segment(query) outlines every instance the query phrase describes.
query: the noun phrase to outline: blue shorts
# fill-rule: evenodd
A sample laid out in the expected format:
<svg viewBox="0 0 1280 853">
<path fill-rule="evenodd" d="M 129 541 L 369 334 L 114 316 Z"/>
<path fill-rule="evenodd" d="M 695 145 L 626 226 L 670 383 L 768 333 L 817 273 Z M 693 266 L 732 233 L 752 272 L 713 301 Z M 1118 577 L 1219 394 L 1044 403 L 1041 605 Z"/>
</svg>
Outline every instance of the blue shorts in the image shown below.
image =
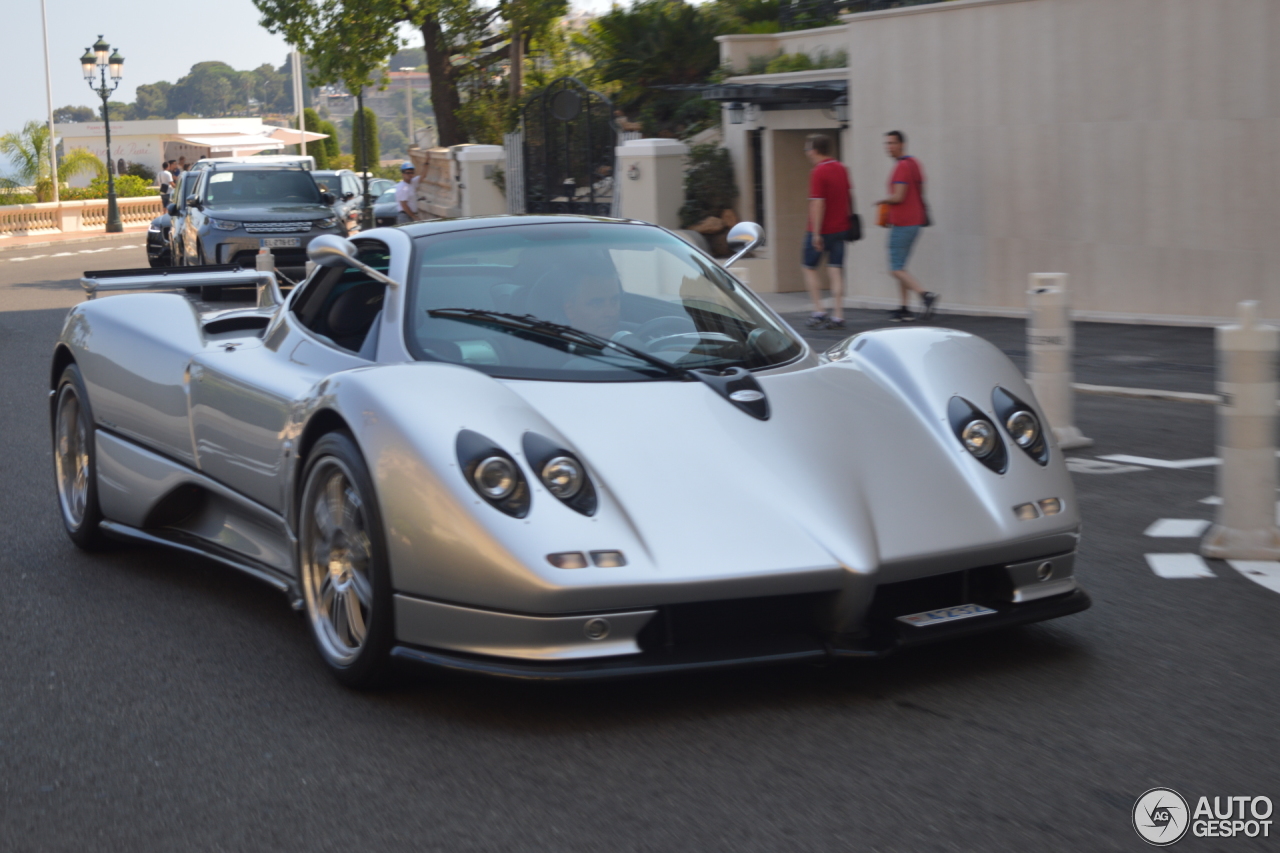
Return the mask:
<svg viewBox="0 0 1280 853">
<path fill-rule="evenodd" d="M 812 236 L 810 232 L 806 232 L 804 242 L 802 266 L 809 269 L 814 269 L 818 266 L 821 256 L 825 253 L 827 257 L 827 266 L 834 268 L 842 268 L 843 264 L 845 247 L 845 232 L 838 232 L 822 235 L 824 246 L 823 252 L 819 252 L 812 246 Z"/>
<path fill-rule="evenodd" d="M 888 245 L 890 267 L 891 271 L 899 271 L 905 268 L 908 258 L 922 226 L 893 226 L 890 230 Z"/>
</svg>

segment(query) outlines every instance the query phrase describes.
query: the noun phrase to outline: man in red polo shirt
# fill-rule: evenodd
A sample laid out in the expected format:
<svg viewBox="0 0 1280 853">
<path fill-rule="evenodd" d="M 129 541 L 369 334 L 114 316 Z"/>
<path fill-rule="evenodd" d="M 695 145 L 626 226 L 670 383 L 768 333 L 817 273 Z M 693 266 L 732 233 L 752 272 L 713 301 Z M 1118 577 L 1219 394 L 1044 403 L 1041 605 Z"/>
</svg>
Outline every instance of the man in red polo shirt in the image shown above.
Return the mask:
<svg viewBox="0 0 1280 853">
<path fill-rule="evenodd" d="M 898 283 L 902 307 L 890 313 L 895 321 L 910 321 L 916 319 L 908 307 L 909 291 L 919 293 L 923 304 L 921 319 L 928 319 L 932 316 L 938 297 L 936 293 L 925 291 L 919 282 L 905 267 L 921 227 L 929 224 L 923 195 L 924 177 L 922 169 L 916 159 L 905 154 L 905 135 L 900 131 L 891 131 L 885 134 L 886 153 L 896 161 L 889 182 L 889 196 L 875 204 L 888 206 L 890 273 Z"/>
<path fill-rule="evenodd" d="M 811 328 L 827 328 L 838 329 L 844 327 L 843 304 L 844 287 L 843 266 L 846 234 L 850 209 L 851 185 L 844 165 L 832 157 L 833 143 L 831 137 L 821 134 L 811 134 L 806 138 L 805 152 L 813 167 L 810 178 L 809 207 L 802 262 L 806 286 L 813 303 L 813 311 L 806 325 Z M 833 304 L 830 315 L 823 309 L 821 283 L 816 267 L 825 253 L 827 257 L 827 269 Z"/>
</svg>

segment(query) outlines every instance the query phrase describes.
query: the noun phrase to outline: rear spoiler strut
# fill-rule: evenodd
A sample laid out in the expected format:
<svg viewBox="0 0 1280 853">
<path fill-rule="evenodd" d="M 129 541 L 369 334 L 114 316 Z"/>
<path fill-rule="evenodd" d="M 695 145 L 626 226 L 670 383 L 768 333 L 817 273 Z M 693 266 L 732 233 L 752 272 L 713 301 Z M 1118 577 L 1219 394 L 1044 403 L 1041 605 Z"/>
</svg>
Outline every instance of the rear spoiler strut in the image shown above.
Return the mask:
<svg viewBox="0 0 1280 853">
<path fill-rule="evenodd" d="M 88 299 L 94 299 L 97 294 L 133 290 L 164 290 L 191 287 L 256 287 L 258 308 L 272 308 L 283 304 L 283 298 L 274 272 L 246 269 L 233 265 L 207 265 L 169 269 L 161 268 L 117 269 L 85 272 L 80 280 Z"/>
</svg>

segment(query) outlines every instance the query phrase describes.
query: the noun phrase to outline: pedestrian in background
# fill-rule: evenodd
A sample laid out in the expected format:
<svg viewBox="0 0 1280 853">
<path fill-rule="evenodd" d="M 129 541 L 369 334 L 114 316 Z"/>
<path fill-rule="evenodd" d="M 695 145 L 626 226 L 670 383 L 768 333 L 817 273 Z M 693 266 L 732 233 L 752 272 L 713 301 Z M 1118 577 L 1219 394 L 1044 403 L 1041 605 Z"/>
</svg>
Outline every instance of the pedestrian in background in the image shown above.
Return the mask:
<svg viewBox="0 0 1280 853">
<path fill-rule="evenodd" d="M 808 213 L 802 263 L 804 280 L 813 304 L 813 311 L 806 324 L 810 328 L 825 328 L 838 329 L 844 327 L 843 304 L 844 289 L 843 268 L 845 245 L 851 207 L 851 186 L 845 166 L 833 156 L 833 141 L 828 135 L 812 134 L 805 139 L 805 155 L 813 165 L 810 176 Z M 827 270 L 833 305 L 830 314 L 823 309 L 821 281 L 816 268 L 825 253 L 827 260 Z"/>
<path fill-rule="evenodd" d="M 887 221 L 881 221 L 889 227 L 888 250 L 891 274 L 899 286 L 902 307 L 890 312 L 893 319 L 900 322 L 915 320 L 915 316 L 908 306 L 910 291 L 919 294 L 922 302 L 921 319 L 929 319 L 933 314 L 938 298 L 936 293 L 926 291 L 912 274 L 906 270 L 906 265 L 921 228 L 930 224 L 924 193 L 925 176 L 917 159 L 905 154 L 905 134 L 895 130 L 885 134 L 886 153 L 896 162 L 888 184 L 889 196 L 876 204 L 887 206 Z"/>
<path fill-rule="evenodd" d="M 170 202 L 171 191 L 173 183 L 173 176 L 168 170 L 170 162 L 166 160 L 157 176 L 157 181 L 160 191 L 160 196 L 163 208 L 167 208 Z"/>
<path fill-rule="evenodd" d="M 395 198 L 399 209 L 397 215 L 397 224 L 403 224 L 418 220 L 417 205 L 417 189 L 420 177 L 416 175 L 416 169 L 411 161 L 403 161 L 401 168 L 401 181 L 395 185 Z"/>
</svg>

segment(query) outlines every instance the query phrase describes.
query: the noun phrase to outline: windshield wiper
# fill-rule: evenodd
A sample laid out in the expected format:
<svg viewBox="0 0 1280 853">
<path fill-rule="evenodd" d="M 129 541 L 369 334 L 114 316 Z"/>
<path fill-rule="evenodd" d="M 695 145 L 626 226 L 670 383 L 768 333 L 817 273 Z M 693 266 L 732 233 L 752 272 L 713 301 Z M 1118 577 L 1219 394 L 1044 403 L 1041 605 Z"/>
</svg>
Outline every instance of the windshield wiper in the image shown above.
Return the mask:
<svg viewBox="0 0 1280 853">
<path fill-rule="evenodd" d="M 428 316 L 531 332 L 566 342 L 590 346 L 601 350 L 612 349 L 622 352 L 659 369 L 668 375 L 683 378 L 698 378 L 693 371 L 664 360 L 642 350 L 574 327 L 545 320 L 529 314 L 521 315 L 483 309 L 459 308 L 427 309 Z"/>
</svg>

